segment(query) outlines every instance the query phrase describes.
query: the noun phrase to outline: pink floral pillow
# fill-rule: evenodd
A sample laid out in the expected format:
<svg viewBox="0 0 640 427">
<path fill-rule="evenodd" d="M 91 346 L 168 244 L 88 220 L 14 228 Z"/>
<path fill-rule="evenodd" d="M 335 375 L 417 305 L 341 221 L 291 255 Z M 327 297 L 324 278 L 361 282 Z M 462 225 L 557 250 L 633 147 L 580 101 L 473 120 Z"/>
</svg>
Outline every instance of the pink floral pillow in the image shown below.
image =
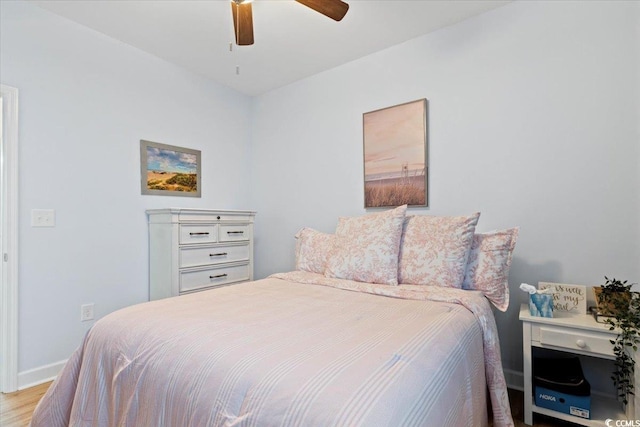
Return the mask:
<svg viewBox="0 0 640 427">
<path fill-rule="evenodd" d="M 469 216 L 457 216 L 453 217 L 437 216 L 411 216 L 406 218 L 403 231 L 399 259 L 398 281 L 403 284 L 430 285 L 457 288 L 461 288 L 475 229 L 480 213 L 476 213 Z"/>
<path fill-rule="evenodd" d="M 480 290 L 500 311 L 506 311 L 509 304 L 509 291 L 508 278 L 513 252 L 518 235 L 519 228 L 475 234 L 463 284 L 463 289 Z"/>
<path fill-rule="evenodd" d="M 357 217 L 339 218 L 336 234 L 335 246 L 327 261 L 325 276 L 363 282 L 394 285 L 398 285 L 398 254 L 403 224 L 407 206 L 403 205 L 395 209 L 379 213 Z"/>
<path fill-rule="evenodd" d="M 334 235 L 320 232 L 310 228 L 303 228 L 295 235 L 296 241 L 296 270 L 301 270 L 316 273 L 323 274 L 325 270 L 327 258 L 334 244 Z"/>
</svg>

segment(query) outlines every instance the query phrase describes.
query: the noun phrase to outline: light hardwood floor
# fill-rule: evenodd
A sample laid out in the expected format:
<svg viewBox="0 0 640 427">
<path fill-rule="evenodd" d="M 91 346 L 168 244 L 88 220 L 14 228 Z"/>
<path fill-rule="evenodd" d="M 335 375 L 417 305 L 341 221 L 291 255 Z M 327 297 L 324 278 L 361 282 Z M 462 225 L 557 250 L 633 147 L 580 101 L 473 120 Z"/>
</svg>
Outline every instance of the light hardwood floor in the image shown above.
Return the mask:
<svg viewBox="0 0 640 427">
<path fill-rule="evenodd" d="M 35 406 L 46 391 L 51 383 L 46 383 L 41 385 L 13 393 L 9 394 L 0 394 L 0 426 L 5 427 L 26 427 L 29 423 Z M 511 406 L 516 427 L 525 427 L 523 412 L 523 396 L 522 392 L 509 389 L 509 393 Z M 534 427 L 564 427 L 575 426 L 575 424 L 556 420 L 552 418 L 536 415 L 534 418 Z"/>
<path fill-rule="evenodd" d="M 44 384 L 33 387 L 9 394 L 4 394 L 0 393 L 0 426 L 5 427 L 23 427 L 28 426 L 33 412 L 37 404 L 49 387 L 51 383 L 49 382 Z"/>
</svg>

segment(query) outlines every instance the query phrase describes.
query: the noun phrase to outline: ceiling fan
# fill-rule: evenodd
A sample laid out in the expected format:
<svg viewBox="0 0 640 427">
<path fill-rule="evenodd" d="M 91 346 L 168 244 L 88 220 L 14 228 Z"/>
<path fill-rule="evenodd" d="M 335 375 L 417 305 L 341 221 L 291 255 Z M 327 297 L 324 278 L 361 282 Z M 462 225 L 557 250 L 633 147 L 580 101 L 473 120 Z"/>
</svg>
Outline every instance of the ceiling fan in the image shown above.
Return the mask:
<svg viewBox="0 0 640 427">
<path fill-rule="evenodd" d="M 254 44 L 252 13 L 252 0 L 231 0 L 231 5 L 234 24 L 235 36 L 237 45 L 250 45 Z M 298 2 L 336 21 L 340 21 L 346 14 L 349 8 L 348 4 L 340 0 L 295 0 Z"/>
</svg>

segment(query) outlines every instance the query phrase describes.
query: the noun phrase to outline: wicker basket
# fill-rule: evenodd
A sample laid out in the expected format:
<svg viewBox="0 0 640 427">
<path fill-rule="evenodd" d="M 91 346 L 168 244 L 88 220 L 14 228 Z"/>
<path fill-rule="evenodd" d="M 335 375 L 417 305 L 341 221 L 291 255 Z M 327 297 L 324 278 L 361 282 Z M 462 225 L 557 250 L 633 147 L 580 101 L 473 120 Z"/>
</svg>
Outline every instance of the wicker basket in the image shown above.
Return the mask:
<svg viewBox="0 0 640 427">
<path fill-rule="evenodd" d="M 615 316 L 618 310 L 616 307 L 628 307 L 631 299 L 631 292 L 627 291 L 608 293 L 603 293 L 603 287 L 593 287 L 598 313 L 605 316 Z"/>
</svg>

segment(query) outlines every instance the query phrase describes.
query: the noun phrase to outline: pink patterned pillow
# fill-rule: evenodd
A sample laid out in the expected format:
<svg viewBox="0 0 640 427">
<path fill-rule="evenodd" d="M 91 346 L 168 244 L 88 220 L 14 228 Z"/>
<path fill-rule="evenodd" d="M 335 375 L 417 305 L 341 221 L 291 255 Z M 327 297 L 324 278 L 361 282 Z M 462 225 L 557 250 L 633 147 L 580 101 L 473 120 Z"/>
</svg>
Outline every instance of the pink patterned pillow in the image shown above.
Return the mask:
<svg viewBox="0 0 640 427">
<path fill-rule="evenodd" d="M 404 205 L 392 210 L 358 217 L 340 218 L 336 231 L 336 244 L 327 261 L 325 276 L 364 282 L 394 285 L 398 285 L 398 254 L 403 224 L 407 207 Z"/>
<path fill-rule="evenodd" d="M 512 259 L 512 255 L 519 232 L 518 228 L 475 234 L 463 284 L 463 289 L 480 290 L 500 311 L 506 311 L 509 304 L 509 294 L 508 277 Z"/>
<path fill-rule="evenodd" d="M 469 216 L 457 216 L 453 217 L 437 216 L 411 216 L 406 218 L 403 232 L 399 258 L 399 280 L 401 284 L 430 285 L 457 288 L 461 288 L 475 229 L 480 213 L 476 213 Z"/>
<path fill-rule="evenodd" d="M 334 244 L 334 235 L 320 232 L 310 228 L 303 228 L 295 235 L 296 241 L 296 270 L 301 270 L 316 273 L 323 274 L 325 270 L 327 257 L 331 250 Z"/>
</svg>

